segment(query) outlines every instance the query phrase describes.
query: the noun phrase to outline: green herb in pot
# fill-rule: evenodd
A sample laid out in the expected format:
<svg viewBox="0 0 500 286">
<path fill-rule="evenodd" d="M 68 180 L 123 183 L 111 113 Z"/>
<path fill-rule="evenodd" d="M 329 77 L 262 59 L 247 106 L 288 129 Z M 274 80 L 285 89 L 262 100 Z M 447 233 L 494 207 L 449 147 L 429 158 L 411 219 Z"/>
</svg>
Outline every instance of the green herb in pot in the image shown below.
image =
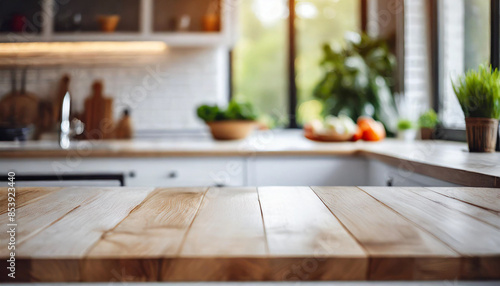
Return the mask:
<svg viewBox="0 0 500 286">
<path fill-rule="evenodd" d="M 222 121 L 237 120 L 242 120 L 253 121 L 257 119 L 257 114 L 253 106 L 249 103 L 243 102 L 239 102 L 232 100 L 228 105 L 227 109 L 221 109 L 215 105 L 205 105 L 199 106 L 197 110 L 197 114 L 199 118 L 206 122 Z"/>
<path fill-rule="evenodd" d="M 435 128 L 439 123 L 438 115 L 436 113 L 433 109 L 430 109 L 430 110 L 424 113 L 419 117 L 418 124 L 420 128 L 424 128 L 435 129 Z"/>
</svg>

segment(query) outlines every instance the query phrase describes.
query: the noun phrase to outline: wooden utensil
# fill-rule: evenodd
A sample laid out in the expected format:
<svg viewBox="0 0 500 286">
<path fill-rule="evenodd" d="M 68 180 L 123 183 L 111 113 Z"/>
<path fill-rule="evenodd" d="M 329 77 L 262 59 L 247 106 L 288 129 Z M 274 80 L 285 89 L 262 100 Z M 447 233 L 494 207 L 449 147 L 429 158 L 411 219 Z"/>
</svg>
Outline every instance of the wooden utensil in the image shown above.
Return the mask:
<svg viewBox="0 0 500 286">
<path fill-rule="evenodd" d="M 103 95 L 103 85 L 101 81 L 95 81 L 92 87 L 93 93 L 90 97 L 85 100 L 85 113 L 84 118 L 86 139 L 110 139 L 114 137 L 113 110 L 113 100 L 110 98 L 105 98 Z"/>
<path fill-rule="evenodd" d="M 15 119 L 14 112 L 13 100 L 15 95 L 17 95 L 17 84 L 16 80 L 17 80 L 16 72 L 13 68 L 11 71 L 11 91 L 3 96 L 0 102 L 0 121 L 3 125 L 7 125 L 14 126 Z"/>
<path fill-rule="evenodd" d="M 11 92 L 5 95 L 0 102 L 0 121 L 11 126 L 27 126 L 36 123 L 38 118 L 38 105 L 39 101 L 38 97 L 33 94 L 26 91 L 26 78 L 27 70 L 26 68 L 22 71 L 21 88 L 20 92 L 17 92 L 16 81 L 16 72 L 14 69 L 11 74 L 12 86 Z"/>
<path fill-rule="evenodd" d="M 118 139 L 132 139 L 133 135 L 133 131 L 132 124 L 130 116 L 130 112 L 127 108 L 123 113 L 122 117 L 118 123 L 115 132 L 115 138 Z"/>
<path fill-rule="evenodd" d="M 39 98 L 33 93 L 27 91 L 26 87 L 27 67 L 22 72 L 20 97 L 18 95 L 19 106 L 18 104 L 19 116 L 22 117 L 21 122 L 22 125 L 26 124 L 27 125 L 34 124 L 36 125 L 38 118 L 39 102 Z"/>
</svg>

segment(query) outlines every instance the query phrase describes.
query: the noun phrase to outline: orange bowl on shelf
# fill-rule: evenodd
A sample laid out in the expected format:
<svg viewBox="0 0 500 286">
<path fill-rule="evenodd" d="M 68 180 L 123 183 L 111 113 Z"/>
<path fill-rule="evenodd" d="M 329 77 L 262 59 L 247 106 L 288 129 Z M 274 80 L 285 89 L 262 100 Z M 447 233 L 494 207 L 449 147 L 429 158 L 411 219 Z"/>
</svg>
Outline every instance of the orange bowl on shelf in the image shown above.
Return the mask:
<svg viewBox="0 0 500 286">
<path fill-rule="evenodd" d="M 97 18 L 101 28 L 101 31 L 109 33 L 114 32 L 120 20 L 120 16 L 118 15 L 99 15 Z"/>
<path fill-rule="evenodd" d="M 202 19 L 203 31 L 208 32 L 216 32 L 220 31 L 220 19 L 219 15 L 215 14 L 206 14 L 208 15 L 204 15 Z"/>
<path fill-rule="evenodd" d="M 217 140 L 238 140 L 246 138 L 258 125 L 256 121 L 246 120 L 227 120 L 225 121 L 215 121 L 206 123 L 209 127 L 213 138 Z"/>
</svg>

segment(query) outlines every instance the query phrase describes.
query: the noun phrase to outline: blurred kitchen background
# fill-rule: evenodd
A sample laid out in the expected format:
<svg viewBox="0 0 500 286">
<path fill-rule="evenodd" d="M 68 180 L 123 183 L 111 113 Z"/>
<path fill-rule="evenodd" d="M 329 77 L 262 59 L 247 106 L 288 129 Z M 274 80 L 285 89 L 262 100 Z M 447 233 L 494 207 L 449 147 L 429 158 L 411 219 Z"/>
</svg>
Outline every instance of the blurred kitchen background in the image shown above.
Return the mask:
<svg viewBox="0 0 500 286">
<path fill-rule="evenodd" d="M 356 41 L 365 33 L 371 37 L 381 39 L 395 58 L 390 87 L 399 109 L 408 119 L 417 120 L 420 114 L 430 108 L 437 109 L 443 127 L 447 129 L 464 129 L 463 114 L 453 93 L 449 79 L 490 60 L 490 0 L 303 0 L 290 2 L 283 0 L 132 0 L 121 1 L 43 0 L 9 1 L 0 0 L 0 95 L 10 94 L 14 87 L 38 98 L 41 104 L 32 123 L 39 125 L 57 116 L 57 112 L 43 106 L 57 105 L 65 83 L 63 77 L 68 76 L 73 116 L 85 117 L 85 99 L 94 93 L 92 86 L 96 80 L 102 83 L 104 96 L 112 99 L 112 119 L 118 121 L 125 109 L 129 109 L 136 136 L 162 136 L 177 132 L 197 132 L 207 130 L 203 123 L 196 115 L 196 106 L 205 103 L 225 105 L 231 98 L 252 102 L 259 112 L 261 122 L 270 127 L 296 127 L 321 116 L 325 102 L 315 97 L 315 88 L 326 70 L 320 64 L 323 57 L 323 45 L 328 42 L 334 50 L 346 47 L 346 41 Z"/>
</svg>

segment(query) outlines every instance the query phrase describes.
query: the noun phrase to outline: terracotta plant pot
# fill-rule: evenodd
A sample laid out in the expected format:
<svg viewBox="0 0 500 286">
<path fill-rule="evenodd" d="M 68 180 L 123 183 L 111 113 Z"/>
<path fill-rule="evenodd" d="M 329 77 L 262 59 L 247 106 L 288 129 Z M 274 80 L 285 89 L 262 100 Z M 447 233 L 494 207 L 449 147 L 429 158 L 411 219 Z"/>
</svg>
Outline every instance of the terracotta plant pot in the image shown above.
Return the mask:
<svg viewBox="0 0 500 286">
<path fill-rule="evenodd" d="M 257 124 L 255 121 L 243 120 L 230 120 L 226 121 L 222 121 L 206 122 L 209 127 L 212 135 L 214 139 L 219 140 L 237 140 L 246 138 L 257 126 Z"/>
<path fill-rule="evenodd" d="M 109 33 L 114 32 L 120 20 L 120 16 L 118 15 L 101 15 L 99 16 L 98 17 L 98 21 L 100 25 L 102 31 L 105 32 Z"/>
<path fill-rule="evenodd" d="M 216 14 L 206 14 L 208 15 L 204 15 L 202 19 L 203 31 L 208 32 L 218 32 L 220 29 L 220 19 L 218 15 Z"/>
<path fill-rule="evenodd" d="M 470 152 L 495 152 L 496 143 L 497 139 L 498 125 L 499 124 L 498 120 L 489 118 L 466 118 L 466 132 L 469 149 Z"/>
<path fill-rule="evenodd" d="M 433 139 L 433 136 L 435 129 L 431 128 L 421 128 L 420 131 L 421 139 L 424 140 L 429 140 Z"/>
</svg>

